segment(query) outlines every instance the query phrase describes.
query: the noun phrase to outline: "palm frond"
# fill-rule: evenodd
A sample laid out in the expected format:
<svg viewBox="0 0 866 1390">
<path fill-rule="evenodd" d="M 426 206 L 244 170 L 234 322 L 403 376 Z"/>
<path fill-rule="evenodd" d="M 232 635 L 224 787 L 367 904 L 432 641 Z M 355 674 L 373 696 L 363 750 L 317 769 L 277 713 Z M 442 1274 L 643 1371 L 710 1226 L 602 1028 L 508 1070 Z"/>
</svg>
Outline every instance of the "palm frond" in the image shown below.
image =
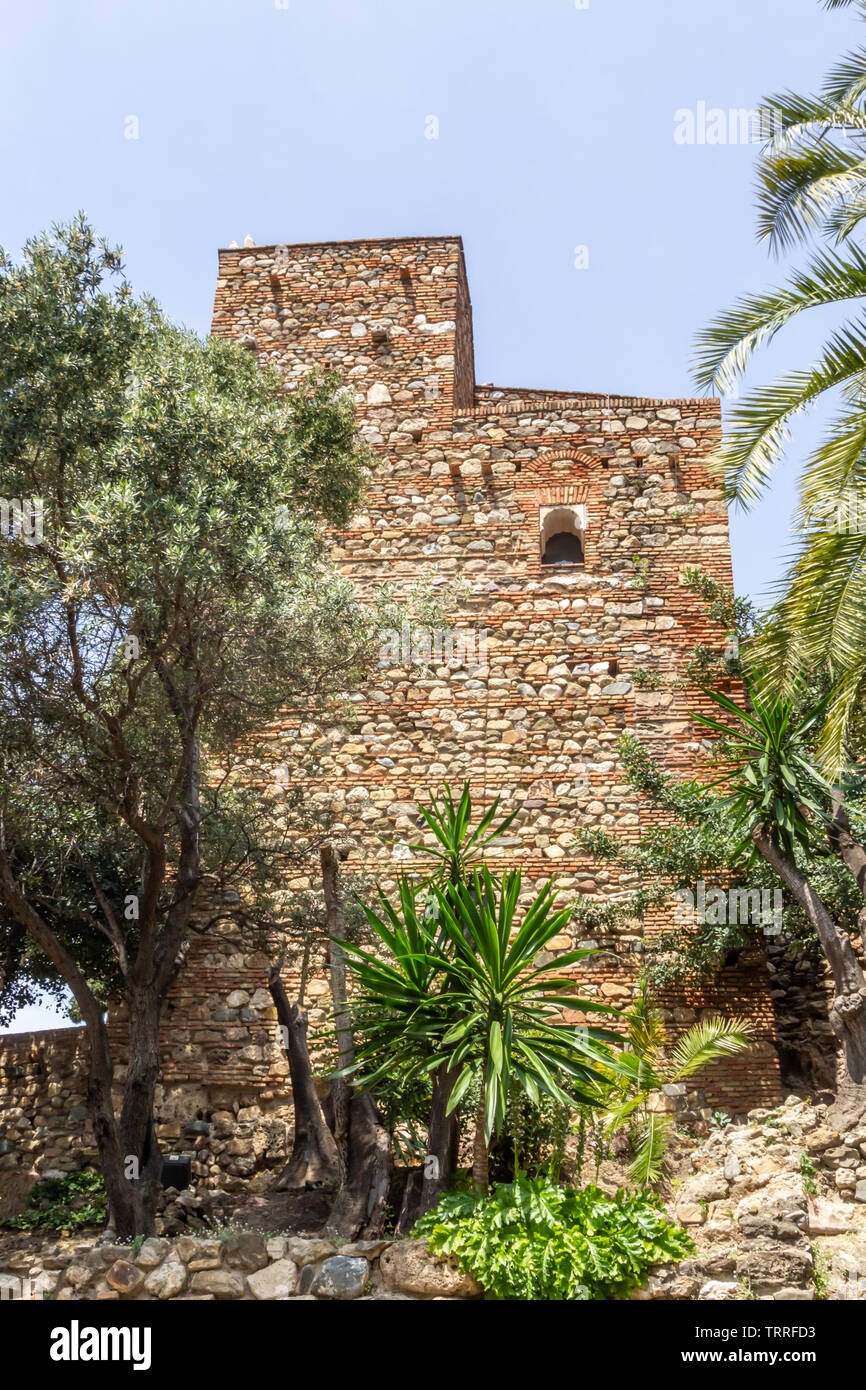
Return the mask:
<svg viewBox="0 0 866 1390">
<path fill-rule="evenodd" d="M 672 1127 L 670 1118 L 664 1114 L 649 1112 L 640 1139 L 637 1155 L 629 1167 L 629 1174 L 633 1181 L 642 1186 L 651 1186 L 661 1174 L 665 1154 L 670 1137 Z"/>
<path fill-rule="evenodd" d="M 692 1026 L 676 1043 L 671 1051 L 671 1075 L 673 1080 L 681 1080 L 693 1074 L 711 1062 L 748 1049 L 755 1030 L 747 1020 L 736 1018 L 730 1020 L 716 1018 L 705 1020 Z"/>
<path fill-rule="evenodd" d="M 804 310 L 866 296 L 866 255 L 859 247 L 850 246 L 844 255 L 827 252 L 815 256 L 803 270 L 792 273 L 788 283 L 762 294 L 744 297 L 729 310 L 719 315 L 713 323 L 698 336 L 693 370 L 697 385 L 702 389 L 730 390 L 746 368 L 750 359 L 759 348 L 768 344 L 793 319 Z"/>
<path fill-rule="evenodd" d="M 809 370 L 791 373 L 773 383 L 756 389 L 731 411 L 729 431 L 718 456 L 729 498 L 747 507 L 754 503 L 768 484 L 772 471 L 781 459 L 790 436 L 790 422 L 823 396 L 843 384 L 861 380 L 866 366 L 866 318 L 843 325 L 825 344 L 817 360 Z"/>
</svg>

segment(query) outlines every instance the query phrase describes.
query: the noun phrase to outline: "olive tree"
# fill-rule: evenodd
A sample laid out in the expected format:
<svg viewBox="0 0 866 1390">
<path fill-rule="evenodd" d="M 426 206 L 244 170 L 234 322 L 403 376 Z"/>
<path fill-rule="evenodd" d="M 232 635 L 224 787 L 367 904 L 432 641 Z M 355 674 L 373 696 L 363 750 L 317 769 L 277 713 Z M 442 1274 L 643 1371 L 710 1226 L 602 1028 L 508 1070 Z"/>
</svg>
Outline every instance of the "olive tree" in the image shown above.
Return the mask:
<svg viewBox="0 0 866 1390">
<path fill-rule="evenodd" d="M 332 378 L 312 376 L 292 391 L 231 340 L 203 340 L 168 323 L 154 303 L 131 294 L 119 256 L 81 218 L 28 242 L 17 264 L 0 251 L 0 451 L 3 497 L 0 567 L 0 931 L 13 943 L 7 957 L 63 982 L 73 995 L 89 1035 L 89 1106 L 115 1230 L 125 1236 L 151 1231 L 161 1166 L 153 1119 L 162 1008 L 195 931 L 218 919 L 227 882 L 242 896 L 260 868 L 252 823 L 266 811 L 257 788 L 236 774 L 255 734 L 292 704 L 302 710 L 359 680 L 372 654 L 371 620 L 325 563 L 321 530 L 346 523 L 360 496 L 367 461 L 356 445 L 352 405 Z M 127 1034 L 119 1113 L 114 1100 L 119 1060 L 105 1020 L 106 993 L 123 1000 Z"/>
</svg>

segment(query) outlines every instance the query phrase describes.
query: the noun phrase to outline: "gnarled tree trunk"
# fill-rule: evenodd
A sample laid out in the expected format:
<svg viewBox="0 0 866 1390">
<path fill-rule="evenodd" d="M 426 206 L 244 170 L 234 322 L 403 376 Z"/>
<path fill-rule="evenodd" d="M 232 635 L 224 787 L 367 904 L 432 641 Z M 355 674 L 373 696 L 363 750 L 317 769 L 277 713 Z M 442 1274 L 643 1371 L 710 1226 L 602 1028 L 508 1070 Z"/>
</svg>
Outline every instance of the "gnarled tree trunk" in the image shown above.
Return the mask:
<svg viewBox="0 0 866 1390">
<path fill-rule="evenodd" d="M 125 1138 L 115 1116 L 113 1096 L 114 1069 L 110 1053 L 107 1029 L 102 1017 L 88 1028 L 89 1056 L 87 1095 L 91 1122 L 108 1202 L 108 1230 L 117 1237 L 127 1239 L 141 1234 L 152 1235 L 155 1230 L 156 1200 L 162 1156 L 150 1133 L 146 1153 L 142 1155 L 128 1134 Z M 139 1103 L 146 1102 L 146 1095 L 139 1091 Z"/>
<path fill-rule="evenodd" d="M 20 891 L 13 876 L 0 823 L 0 878 L 7 906 L 58 969 L 72 991 L 86 1025 L 88 1048 L 87 1097 L 91 1123 L 108 1200 L 108 1229 L 123 1238 L 154 1234 L 162 1161 L 153 1126 L 153 1103 L 159 1068 L 159 1026 L 162 998 L 158 982 L 154 984 L 151 970 L 147 985 L 140 987 L 121 947 L 118 954 L 127 979 L 128 1019 L 128 1062 L 121 1117 L 116 1117 L 113 1094 L 115 1070 L 104 1010 L 74 958 Z M 144 974 L 139 960 L 135 966 Z"/>
<path fill-rule="evenodd" d="M 761 854 L 783 881 L 814 927 L 833 975 L 835 994 L 830 1010 L 830 1023 L 843 1046 L 847 1078 L 855 1086 L 861 1086 L 866 1080 L 866 979 L 849 937 L 838 928 L 819 895 L 793 861 L 768 833 L 759 828 L 754 831 L 754 840 Z"/>
<path fill-rule="evenodd" d="M 360 1238 L 373 1239 L 381 1234 L 384 1226 L 385 1210 L 391 1182 L 392 1158 L 390 1137 L 379 1121 L 372 1101 L 368 1095 L 357 1091 L 349 1101 L 348 1149 L 346 1176 L 340 1188 L 325 1229 L 327 1233 L 349 1240 Z"/>
<path fill-rule="evenodd" d="M 443 1065 L 433 1074 L 431 1107 L 426 1154 L 422 1168 L 410 1172 L 405 1188 L 397 1225 L 399 1234 L 407 1234 L 419 1218 L 434 1208 L 443 1192 L 447 1190 L 456 1171 L 459 1154 L 459 1125 L 456 1113 L 446 1114 L 447 1106 L 460 1069 L 449 1070 Z"/>
<path fill-rule="evenodd" d="M 294 1132 L 292 1152 L 289 1160 L 272 1186 L 273 1191 L 299 1190 L 312 1185 L 336 1185 L 340 1173 L 337 1146 L 334 1136 L 328 1127 L 316 1089 L 307 1043 L 307 1011 L 289 1000 L 277 967 L 271 967 L 268 976 L 268 987 L 274 1002 L 288 1057 L 294 1114 Z"/>
<path fill-rule="evenodd" d="M 362 1092 L 351 1089 L 343 1077 L 337 1077 L 333 1085 L 331 1099 L 335 1136 L 341 1157 L 342 1179 L 340 1188 L 326 1228 L 331 1234 L 350 1240 L 361 1236 L 372 1238 L 381 1233 L 390 1184 L 392 1161 L 390 1137 L 379 1122 L 372 1099 Z M 339 885 L 339 854 L 333 845 L 325 845 L 320 852 L 320 858 L 329 934 L 331 938 L 329 955 L 331 987 L 338 1049 L 338 1064 L 341 1069 L 354 1065 L 355 1053 L 347 996 L 345 955 L 339 943 L 345 940 L 345 917 Z"/>
<path fill-rule="evenodd" d="M 449 1187 L 457 1168 L 459 1145 L 459 1127 L 457 1113 L 446 1114 L 448 1104 L 459 1073 L 459 1068 L 449 1070 L 443 1065 L 433 1075 L 430 1122 L 428 1134 L 427 1157 L 425 1163 L 419 1210 L 419 1216 L 425 1214 L 435 1206 L 441 1195 Z"/>
</svg>

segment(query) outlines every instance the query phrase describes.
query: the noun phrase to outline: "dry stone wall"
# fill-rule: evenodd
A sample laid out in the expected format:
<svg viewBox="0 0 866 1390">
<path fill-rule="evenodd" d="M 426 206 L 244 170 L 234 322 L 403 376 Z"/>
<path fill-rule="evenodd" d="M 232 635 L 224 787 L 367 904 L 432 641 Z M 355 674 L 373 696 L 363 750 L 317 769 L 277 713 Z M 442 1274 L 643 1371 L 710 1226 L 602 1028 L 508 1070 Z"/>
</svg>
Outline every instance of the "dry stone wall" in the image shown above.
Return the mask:
<svg viewBox="0 0 866 1390">
<path fill-rule="evenodd" d="M 29 1300 L 47 1298 L 60 1302 L 88 1300 L 136 1302 L 160 1300 L 200 1301 L 373 1300 L 460 1300 L 480 1297 L 482 1291 L 478 1283 L 447 1260 L 431 1256 L 424 1241 L 372 1241 L 336 1246 L 330 1241 L 317 1238 L 270 1236 L 254 1231 L 232 1230 L 213 1238 L 182 1236 L 176 1239 L 150 1238 L 138 1247 L 66 1240 L 50 1243 L 37 1254 L 32 1248 L 0 1257 L 0 1298 Z"/>
<path fill-rule="evenodd" d="M 734 1301 L 866 1300 L 866 1126 L 841 1132 L 834 1127 L 832 1110 L 791 1097 L 776 1109 L 755 1108 L 744 1121 L 714 1131 L 692 1147 L 681 1133 L 674 1148 L 665 1201 L 669 1216 L 687 1229 L 696 1248 L 684 1261 L 653 1267 L 645 1284 L 631 1293 L 632 1300 Z M 319 1237 L 278 1235 L 221 1224 L 216 1199 L 209 1203 L 212 1227 L 177 1234 L 167 1210 L 157 1236 L 137 1246 L 75 1238 L 13 1233 L 0 1234 L 0 1298 L 131 1301 L 162 1300 L 255 1300 L 476 1299 L 484 1295 L 477 1282 L 449 1261 L 431 1256 L 423 1240 L 357 1242 L 340 1246 Z M 604 1163 L 599 1185 L 613 1192 L 626 1180 L 624 1173 Z M 670 1097 L 681 1121 L 686 1116 L 678 1096 Z"/>
</svg>

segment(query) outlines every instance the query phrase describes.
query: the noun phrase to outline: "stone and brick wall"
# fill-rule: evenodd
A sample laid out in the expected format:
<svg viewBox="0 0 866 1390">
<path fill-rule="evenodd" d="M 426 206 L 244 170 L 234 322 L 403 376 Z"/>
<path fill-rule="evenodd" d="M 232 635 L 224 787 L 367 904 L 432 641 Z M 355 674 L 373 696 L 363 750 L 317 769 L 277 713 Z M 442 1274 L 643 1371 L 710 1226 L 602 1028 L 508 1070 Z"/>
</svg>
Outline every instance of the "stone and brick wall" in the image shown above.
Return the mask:
<svg viewBox="0 0 866 1390">
<path fill-rule="evenodd" d="M 365 688 L 351 697 L 351 716 L 301 725 L 289 716 L 269 733 L 273 760 L 247 768 L 278 805 L 289 785 L 305 784 L 310 800 L 331 806 L 352 867 L 388 885 L 415 864 L 408 843 L 418 839 L 418 806 L 444 782 L 471 780 L 477 806 L 500 796 L 502 812 L 520 809 L 495 862 L 521 868 L 527 895 L 555 871 L 562 893 L 612 894 L 623 887 L 615 871 L 592 864 L 574 845 L 577 827 L 600 827 L 625 838 L 638 836 L 650 813 L 624 779 L 616 749 L 623 730 L 632 730 L 677 773 L 693 772 L 701 756 L 700 735 L 689 717 L 696 695 L 680 677 L 697 644 L 721 646 L 699 603 L 677 580 L 683 565 L 694 565 L 731 585 L 726 505 L 707 464 L 720 439 L 720 408 L 714 399 L 671 400 L 474 385 L 471 304 L 460 237 L 432 237 L 220 251 L 212 331 L 237 338 L 292 383 L 317 365 L 338 371 L 355 398 L 359 431 L 377 460 L 361 513 L 330 543 L 334 563 L 365 598 L 386 582 L 405 595 L 420 581 L 461 582 L 462 595 L 448 625 L 458 636 L 457 654 L 392 653 Z M 179 1133 L 191 1119 L 255 1111 L 284 1123 L 290 1114 L 272 1009 L 264 988 L 266 961 L 229 932 L 195 944 L 171 1002 L 164 1043 L 165 1124 Z M 755 1022 L 760 1044 L 747 1058 L 718 1068 L 706 1087 L 712 1102 L 733 1110 L 774 1101 L 780 1088 L 769 981 L 762 950 L 745 952 L 702 993 L 669 1000 L 673 1026 L 684 1026 L 705 1009 L 745 1014 Z M 582 975 L 585 992 L 618 1005 L 628 1000 L 643 949 L 638 926 L 593 942 L 606 952 Z M 539 510 L 554 504 L 585 508 L 583 565 L 542 566 Z M 281 1146 L 249 1135 L 236 1142 L 245 1152 L 215 1154 L 206 1143 L 202 1177 L 240 1182 Z M 327 987 L 320 970 L 310 984 L 313 1026 L 327 1021 Z M 317 865 L 287 881 L 286 892 L 317 887 Z M 569 932 L 551 943 L 556 952 L 573 947 Z M 316 776 L 306 774 L 309 752 L 316 754 Z"/>
<path fill-rule="evenodd" d="M 450 621 L 475 657 L 384 664 L 380 676 L 352 698 L 354 718 L 325 729 L 286 721 L 274 734 L 274 765 L 284 770 L 296 747 L 315 747 L 318 770 L 309 795 L 320 798 L 323 781 L 354 865 L 388 885 L 399 870 L 415 867 L 408 844 L 418 839 L 417 806 L 446 778 L 453 786 L 468 777 L 482 806 L 499 795 L 503 811 L 521 808 L 498 860 L 523 870 L 527 895 L 554 871 L 563 893 L 612 893 L 622 887 L 615 872 L 593 865 L 574 847 L 575 828 L 599 826 L 626 838 L 637 836 L 650 815 L 618 768 L 617 742 L 624 729 L 634 730 L 675 772 L 693 772 L 702 751 L 690 713 L 697 699 L 681 676 L 698 642 L 718 648 L 723 640 L 677 577 L 690 564 L 731 585 L 726 507 L 707 463 L 720 438 L 720 404 L 714 400 L 669 400 L 465 385 L 472 360 L 472 320 L 462 242 L 453 237 L 230 250 L 220 254 L 213 332 L 236 336 L 292 382 L 316 365 L 337 370 L 354 393 L 360 436 L 375 450 L 376 463 L 362 513 L 331 543 L 334 562 L 365 597 L 387 582 L 405 593 L 426 577 L 462 581 L 466 594 Z M 760 1043 L 745 1061 L 720 1066 L 710 1086 L 720 1104 L 741 1108 L 774 1098 L 778 1089 L 772 1005 L 763 951 L 746 952 L 701 993 L 670 1001 L 675 1028 L 707 1010 L 746 1013 L 756 1025 Z M 583 974 L 587 992 L 617 1004 L 627 1001 L 642 952 L 641 932 L 594 940 L 605 952 Z M 552 567 L 541 564 L 539 510 L 552 504 L 585 507 L 584 564 Z M 653 673 L 652 688 L 633 682 L 636 671 Z M 570 934 L 552 944 L 563 952 L 575 944 Z M 260 767 L 262 781 L 274 781 L 274 767 Z"/>
</svg>

